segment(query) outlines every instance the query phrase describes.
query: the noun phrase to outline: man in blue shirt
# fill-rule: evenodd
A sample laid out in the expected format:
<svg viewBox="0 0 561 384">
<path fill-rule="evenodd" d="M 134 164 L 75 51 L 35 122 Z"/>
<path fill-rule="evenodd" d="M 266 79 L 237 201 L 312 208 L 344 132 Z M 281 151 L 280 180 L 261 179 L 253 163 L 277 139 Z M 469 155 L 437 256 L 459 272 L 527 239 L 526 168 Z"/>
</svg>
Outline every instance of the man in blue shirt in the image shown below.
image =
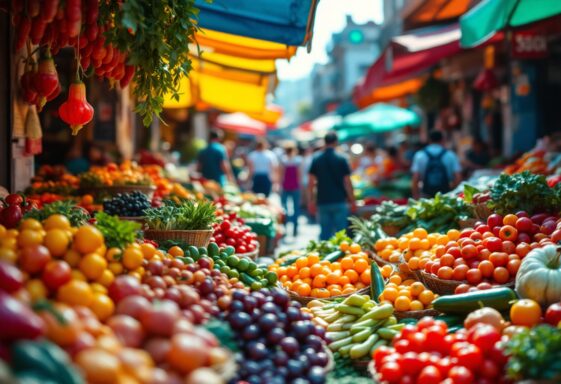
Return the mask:
<svg viewBox="0 0 561 384">
<path fill-rule="evenodd" d="M 345 157 L 336 152 L 338 138 L 336 132 L 330 132 L 324 137 L 325 145 L 325 149 L 318 154 L 313 160 L 309 172 L 308 192 L 310 197 L 309 210 L 311 214 L 315 214 L 317 209 L 318 216 L 321 229 L 320 240 L 327 240 L 337 232 L 347 227 L 347 219 L 349 215 L 349 209 L 347 203 L 351 204 L 351 212 L 355 213 L 356 207 L 355 200 L 350 176 L 351 172 L 349 164 Z"/>
<path fill-rule="evenodd" d="M 207 147 L 199 153 L 198 160 L 198 169 L 204 178 L 210 180 L 214 180 L 222 186 L 224 186 L 226 182 L 226 176 L 231 183 L 235 184 L 235 180 L 232 173 L 228 156 L 225 147 L 220 142 L 221 136 L 219 131 L 211 131 L 209 137 L 209 143 Z"/>
</svg>

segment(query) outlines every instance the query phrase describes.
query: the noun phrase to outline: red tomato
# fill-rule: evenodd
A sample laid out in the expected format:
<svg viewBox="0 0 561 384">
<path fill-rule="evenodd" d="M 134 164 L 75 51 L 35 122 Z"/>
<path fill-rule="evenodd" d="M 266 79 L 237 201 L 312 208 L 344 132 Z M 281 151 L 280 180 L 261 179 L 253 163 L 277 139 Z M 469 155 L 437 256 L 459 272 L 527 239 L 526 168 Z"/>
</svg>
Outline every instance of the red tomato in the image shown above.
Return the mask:
<svg viewBox="0 0 561 384">
<path fill-rule="evenodd" d="M 490 237 L 484 240 L 484 245 L 492 252 L 498 252 L 502 251 L 502 240 L 496 237 Z"/>
<path fill-rule="evenodd" d="M 503 219 L 501 215 L 494 213 L 495 214 L 491 214 L 487 219 L 487 225 L 491 228 L 502 225 L 502 223 Z"/>
<path fill-rule="evenodd" d="M 481 350 L 486 351 L 492 349 L 495 343 L 501 339 L 501 334 L 496 328 L 489 324 L 479 323 L 470 329 L 468 333 L 468 340 L 478 347 Z"/>
<path fill-rule="evenodd" d="M 395 362 L 389 362 L 382 365 L 378 371 L 380 374 L 382 379 L 391 383 L 398 383 L 402 375 L 402 371 L 400 365 Z"/>
<path fill-rule="evenodd" d="M 478 256 L 478 253 L 476 247 L 473 245 L 469 244 L 462 247 L 461 252 L 462 257 L 467 260 L 474 258 Z"/>
<path fill-rule="evenodd" d="M 453 365 L 452 360 L 448 357 L 443 357 L 445 358 L 441 358 L 437 364 L 438 365 L 436 365 L 440 372 L 443 377 L 447 377 L 449 372 Z"/>
<path fill-rule="evenodd" d="M 497 364 L 491 360 L 484 360 L 478 371 L 480 375 L 484 377 L 484 378 L 493 379 L 499 376 L 500 372 L 499 368 Z"/>
<path fill-rule="evenodd" d="M 26 246 L 20 251 L 19 259 L 18 261 L 22 270 L 31 274 L 34 274 L 42 271 L 42 270 L 51 259 L 50 251 L 44 246 L 35 244 Z"/>
<path fill-rule="evenodd" d="M 403 354 L 411 350 L 411 346 L 409 340 L 405 339 L 400 339 L 402 340 L 399 340 L 394 343 L 394 347 L 397 352 Z"/>
<path fill-rule="evenodd" d="M 518 235 L 518 230 L 514 227 L 511 225 L 506 225 L 501 228 L 501 229 L 499 233 L 499 237 L 503 240 L 515 241 L 517 239 Z"/>
<path fill-rule="evenodd" d="M 504 252 L 494 252 L 490 254 L 489 259 L 489 260 L 495 267 L 504 266 L 508 263 L 508 254 Z"/>
<path fill-rule="evenodd" d="M 496 267 L 493 273 L 493 279 L 499 284 L 504 284 L 508 282 L 510 278 L 510 276 L 509 272 L 506 268 L 502 267 Z"/>
<path fill-rule="evenodd" d="M 471 234 L 469 238 L 474 241 L 477 242 L 482 240 L 483 238 L 483 234 L 477 231 Z"/>
<path fill-rule="evenodd" d="M 402 328 L 400 336 L 401 339 L 406 339 L 412 334 L 416 332 L 417 332 L 417 327 L 411 324 L 407 324 Z"/>
<path fill-rule="evenodd" d="M 417 379 L 417 384 L 432 384 L 441 382 L 443 378 L 438 368 L 432 365 L 429 365 L 422 369 L 422 370 Z"/>
<path fill-rule="evenodd" d="M 521 264 L 521 261 L 519 260 L 509 260 L 508 264 L 507 265 L 507 269 L 510 275 L 512 276 L 516 276 Z"/>
<path fill-rule="evenodd" d="M 492 287 L 492 285 L 488 282 L 483 282 L 479 284 L 478 284 L 476 288 L 479 290 L 484 290 L 493 288 Z"/>
<path fill-rule="evenodd" d="M 401 366 L 402 370 L 405 374 L 409 374 L 415 376 L 420 372 L 423 367 L 423 363 L 420 360 L 417 353 L 413 352 L 408 352 L 403 355 L 402 360 Z"/>
<path fill-rule="evenodd" d="M 483 355 L 480 349 L 476 346 L 469 343 L 465 343 L 467 344 L 460 348 L 454 349 L 455 344 L 452 348 L 452 356 L 458 358 L 458 364 L 470 369 L 473 370 L 477 369 L 483 360 Z"/>
<path fill-rule="evenodd" d="M 478 269 L 481 273 L 482 277 L 486 277 L 487 278 L 492 276 L 493 274 L 494 266 L 492 262 L 488 260 L 482 260 L 478 266 Z"/>
<path fill-rule="evenodd" d="M 422 318 L 417 322 L 417 329 L 420 330 L 431 327 L 431 326 L 435 325 L 436 322 L 434 318 L 427 316 L 426 316 Z"/>
<path fill-rule="evenodd" d="M 455 366 L 450 369 L 448 376 L 454 384 L 472 384 L 474 381 L 474 375 L 470 370 L 463 366 Z"/>
<path fill-rule="evenodd" d="M 478 226 L 477 225 L 476 231 L 482 234 L 486 233 L 484 232 L 489 232 L 491 230 L 489 226 L 490 225 L 483 224 Z"/>
<path fill-rule="evenodd" d="M 528 234 L 524 232 L 519 232 L 518 236 L 517 241 L 520 242 L 530 243 L 531 241 L 531 236 Z"/>
<path fill-rule="evenodd" d="M 519 217 L 515 224 L 515 226 L 518 231 L 527 232 L 531 230 L 533 223 L 531 219 L 527 217 Z"/>
<path fill-rule="evenodd" d="M 469 269 L 470 268 L 466 265 L 459 265 L 453 268 L 453 279 L 458 281 L 462 281 L 466 279 L 466 274 Z"/>
<path fill-rule="evenodd" d="M 500 367 L 502 367 L 507 363 L 508 359 L 504 352 L 505 343 L 501 340 L 496 342 L 490 350 L 486 351 L 486 353 L 490 359 L 496 363 Z"/>
<path fill-rule="evenodd" d="M 373 356 L 374 361 L 376 366 L 380 366 L 383 359 L 394 352 L 393 348 L 386 346 L 381 346 L 374 351 Z"/>
<path fill-rule="evenodd" d="M 65 261 L 59 260 L 55 260 L 48 263 L 44 269 L 42 275 L 42 279 L 44 283 L 50 290 L 55 291 L 61 286 L 65 284 L 71 280 L 71 267 Z"/>
<path fill-rule="evenodd" d="M 410 343 L 410 350 L 416 352 L 421 352 L 424 350 L 427 343 L 427 339 L 424 333 L 420 332 L 413 333 L 415 334 L 410 335 L 408 339 Z"/>
<path fill-rule="evenodd" d="M 554 303 L 549 306 L 546 311 L 545 316 L 545 321 L 549 324 L 555 327 L 561 322 L 561 303 Z"/>
<path fill-rule="evenodd" d="M 505 241 L 503 241 L 503 252 L 510 254 L 515 253 L 516 247 L 515 243 L 513 241 L 507 240 Z"/>
<path fill-rule="evenodd" d="M 468 292 L 468 291 L 471 286 L 468 284 L 461 284 L 456 287 L 454 292 L 455 294 L 459 294 Z"/>
<path fill-rule="evenodd" d="M 447 254 L 448 253 L 452 255 L 456 258 L 458 258 L 462 256 L 460 248 L 456 246 L 453 246 L 447 250 Z"/>
<path fill-rule="evenodd" d="M 472 268 L 467 271 L 466 275 L 466 279 L 470 284 L 475 285 L 476 285 L 480 283 L 482 279 L 482 274 L 480 270 L 478 269 Z"/>
</svg>

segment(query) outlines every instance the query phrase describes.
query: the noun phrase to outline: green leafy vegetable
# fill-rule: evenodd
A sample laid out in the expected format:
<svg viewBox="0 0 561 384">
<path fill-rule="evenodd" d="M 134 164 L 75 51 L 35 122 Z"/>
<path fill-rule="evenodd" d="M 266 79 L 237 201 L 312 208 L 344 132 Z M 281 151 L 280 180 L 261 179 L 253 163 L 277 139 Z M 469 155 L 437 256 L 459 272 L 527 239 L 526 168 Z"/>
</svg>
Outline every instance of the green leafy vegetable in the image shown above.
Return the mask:
<svg viewBox="0 0 561 384">
<path fill-rule="evenodd" d="M 328 254 L 338 250 L 341 243 L 344 242 L 352 243 L 352 241 L 347 235 L 345 230 L 341 230 L 335 234 L 332 238 L 328 240 L 320 241 L 311 240 L 308 244 L 306 250 L 308 252 L 318 252 L 321 256 L 325 256 Z"/>
<path fill-rule="evenodd" d="M 521 173 L 512 175 L 502 174 L 491 189 L 491 200 L 489 204 L 491 208 L 501 214 L 513 213 L 522 210 L 531 214 L 541 212 L 557 213 L 561 204 L 561 189 L 557 188 L 549 188 L 546 178 L 542 175 L 531 174 L 528 170 Z"/>
<path fill-rule="evenodd" d="M 203 230 L 210 229 L 212 224 L 217 220 L 214 203 L 207 201 L 200 201 L 196 202 L 188 200 L 180 203 L 176 203 L 168 202 L 163 206 L 159 208 L 151 208 L 145 211 L 145 221 L 149 228 L 155 230 Z"/>
<path fill-rule="evenodd" d="M 96 227 L 101 231 L 104 236 L 106 245 L 109 247 L 115 247 L 123 249 L 128 245 L 134 242 L 138 237 L 141 226 L 139 223 L 119 219 L 118 216 L 111 216 L 103 212 L 98 212 L 95 217 L 96 219 Z"/>
<path fill-rule="evenodd" d="M 193 66 L 188 54 L 194 42 L 194 35 L 198 29 L 197 22 L 198 8 L 195 7 L 195 0 L 160 0 L 156 1 L 128 0 L 123 2 L 115 1 L 100 2 L 100 20 L 112 20 L 113 27 L 105 33 L 106 38 L 123 52 L 127 52 L 128 58 L 127 64 L 135 66 L 133 94 L 137 97 L 136 111 L 142 116 L 144 125 L 149 127 L 154 115 L 159 116 L 163 107 L 164 95 L 171 93 L 175 99 L 179 99 L 178 89 L 180 77 L 188 75 Z"/>
<path fill-rule="evenodd" d="M 551 380 L 551 382 L 561 382 L 561 330 L 547 325 L 539 325 L 533 328 L 528 329 L 519 334 L 514 335 L 505 345 L 505 353 L 510 356 L 507 366 L 507 376 L 511 379 L 516 381 L 523 380 Z"/>
<path fill-rule="evenodd" d="M 59 214 L 66 216 L 69 220 L 72 226 L 80 226 L 88 222 L 91 218 L 87 211 L 84 208 L 77 206 L 75 202 L 71 200 L 65 200 L 63 201 L 57 201 L 49 204 L 45 204 L 42 209 L 33 209 L 25 214 L 24 218 L 32 218 L 41 221 L 46 220 L 50 215 Z"/>
</svg>

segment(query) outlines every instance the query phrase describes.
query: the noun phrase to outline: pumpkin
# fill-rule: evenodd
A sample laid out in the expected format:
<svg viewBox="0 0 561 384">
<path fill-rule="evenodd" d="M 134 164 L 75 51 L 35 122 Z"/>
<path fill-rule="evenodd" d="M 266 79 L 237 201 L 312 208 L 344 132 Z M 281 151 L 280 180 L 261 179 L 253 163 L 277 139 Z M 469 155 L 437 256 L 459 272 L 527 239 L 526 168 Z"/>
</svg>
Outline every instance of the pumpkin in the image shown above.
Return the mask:
<svg viewBox="0 0 561 384">
<path fill-rule="evenodd" d="M 516 278 L 515 289 L 520 297 L 531 299 L 539 303 L 544 307 L 561 300 L 561 249 L 553 245 L 548 245 L 540 249 L 534 249 L 524 258 L 522 262 Z"/>
</svg>

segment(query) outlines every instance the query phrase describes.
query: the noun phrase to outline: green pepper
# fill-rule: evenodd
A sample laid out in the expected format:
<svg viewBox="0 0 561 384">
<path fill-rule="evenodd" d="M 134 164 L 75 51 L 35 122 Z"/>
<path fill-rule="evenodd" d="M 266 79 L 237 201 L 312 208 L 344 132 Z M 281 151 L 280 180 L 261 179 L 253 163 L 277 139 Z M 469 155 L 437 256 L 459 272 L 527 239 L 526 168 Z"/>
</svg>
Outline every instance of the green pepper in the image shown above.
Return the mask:
<svg viewBox="0 0 561 384">
<path fill-rule="evenodd" d="M 85 382 L 73 367 L 67 354 L 57 346 L 47 341 L 19 341 L 13 345 L 11 350 L 12 362 L 12 366 L 17 376 L 21 383 L 36 383 L 78 384 L 82 384 Z"/>
</svg>

